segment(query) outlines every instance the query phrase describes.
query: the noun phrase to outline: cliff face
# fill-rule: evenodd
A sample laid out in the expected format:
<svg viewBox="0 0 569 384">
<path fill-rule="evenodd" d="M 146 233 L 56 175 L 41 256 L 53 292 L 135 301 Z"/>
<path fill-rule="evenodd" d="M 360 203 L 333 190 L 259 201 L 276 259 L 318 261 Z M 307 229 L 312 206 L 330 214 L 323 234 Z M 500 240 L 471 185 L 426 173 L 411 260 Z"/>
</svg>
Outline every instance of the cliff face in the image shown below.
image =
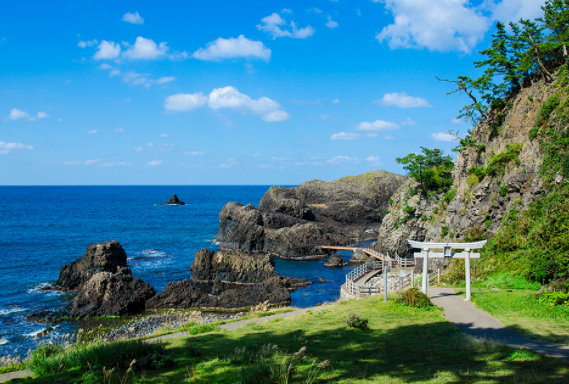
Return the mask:
<svg viewBox="0 0 569 384">
<path fill-rule="evenodd" d="M 216 238 L 223 243 L 223 247 L 262 251 L 276 254 L 282 257 L 300 258 L 312 255 L 322 255 L 327 253 L 319 245 L 347 241 L 360 229 L 380 224 L 390 197 L 407 178 L 403 176 L 383 171 L 373 171 L 362 175 L 346 177 L 331 182 L 312 180 L 293 188 L 271 187 L 264 195 L 258 208 L 233 202 L 228 203 L 220 213 L 220 221 L 219 232 Z"/>
<path fill-rule="evenodd" d="M 391 212 L 383 220 L 376 247 L 380 250 L 392 254 L 409 255 L 413 252 L 408 247 L 406 239 L 422 241 L 461 241 L 465 238 L 490 236 L 498 229 L 505 214 L 512 208 L 525 209 L 528 204 L 544 195 L 545 187 L 539 173 L 542 158 L 539 141 L 530 139 L 530 131 L 536 124 L 536 120 L 542 106 L 556 91 L 555 84 L 536 83 L 533 87 L 523 89 L 516 97 L 509 101 L 510 105 L 499 127 L 484 120 L 472 130 L 472 138 L 478 146 L 471 146 L 460 152 L 455 159 L 453 174 L 454 182 L 450 193 L 434 193 L 429 196 L 413 193 L 412 186 L 416 191 L 418 183 L 410 179 L 396 191 L 392 198 Z"/>
</svg>

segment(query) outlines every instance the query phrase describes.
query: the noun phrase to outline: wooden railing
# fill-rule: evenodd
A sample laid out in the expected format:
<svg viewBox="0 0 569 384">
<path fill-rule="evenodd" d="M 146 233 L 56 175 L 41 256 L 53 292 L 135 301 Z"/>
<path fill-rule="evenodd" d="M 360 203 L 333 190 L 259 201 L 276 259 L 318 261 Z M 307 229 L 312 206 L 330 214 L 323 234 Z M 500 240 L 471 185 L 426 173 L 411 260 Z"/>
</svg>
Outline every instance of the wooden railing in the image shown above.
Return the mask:
<svg viewBox="0 0 569 384">
<path fill-rule="evenodd" d="M 415 266 L 415 259 L 413 258 L 402 258 L 397 253 L 395 259 L 397 263 L 397 264 L 401 266 L 402 267 L 406 267 Z"/>
<path fill-rule="evenodd" d="M 346 290 L 351 294 L 357 296 L 366 295 L 370 295 L 375 293 L 379 293 L 379 288 L 372 285 L 360 284 L 356 281 L 369 272 L 383 269 L 382 262 L 376 261 L 369 261 L 357 267 L 346 275 Z"/>
</svg>

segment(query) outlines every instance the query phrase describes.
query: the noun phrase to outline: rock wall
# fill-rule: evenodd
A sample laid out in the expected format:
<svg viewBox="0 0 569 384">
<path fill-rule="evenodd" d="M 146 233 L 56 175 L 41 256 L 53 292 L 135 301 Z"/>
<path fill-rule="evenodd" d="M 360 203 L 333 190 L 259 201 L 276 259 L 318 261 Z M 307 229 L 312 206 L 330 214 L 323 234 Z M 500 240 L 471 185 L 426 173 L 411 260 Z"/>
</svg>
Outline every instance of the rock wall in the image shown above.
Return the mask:
<svg viewBox="0 0 569 384">
<path fill-rule="evenodd" d="M 393 254 L 397 253 L 402 256 L 410 256 L 414 250 L 409 249 L 406 240 L 411 239 L 421 241 L 463 241 L 465 235 L 474 233 L 486 237 L 490 236 L 498 229 L 505 214 L 512 208 L 524 209 L 531 202 L 543 196 L 544 186 L 539 174 L 541 156 L 538 140 L 531 140 L 528 133 L 534 125 L 542 104 L 555 92 L 553 85 L 536 84 L 532 87 L 523 89 L 516 97 L 509 101 L 511 105 L 499 129 L 494 128 L 485 120 L 473 129 L 471 137 L 485 149 L 470 147 L 462 151 L 456 156 L 453 173 L 453 185 L 454 195 L 438 193 L 428 196 L 411 193 L 409 186 L 417 190 L 418 183 L 411 179 L 399 187 L 392 197 L 391 213 L 384 218 L 379 233 L 376 249 Z M 496 155 L 503 154 L 511 146 L 521 144 L 522 148 L 517 157 L 519 161 L 514 159 L 503 164 L 502 170 L 495 175 L 487 175 L 481 180 L 468 171 L 474 167 L 480 168 L 487 167 Z M 404 212 L 407 206 L 412 208 Z M 414 208 L 414 213 L 408 213 Z"/>
<path fill-rule="evenodd" d="M 227 203 L 220 213 L 220 221 L 219 232 L 215 239 L 223 243 L 223 247 L 253 251 L 263 251 L 287 258 L 303 258 L 316 255 L 324 255 L 328 253 L 319 246 L 323 244 L 336 244 L 347 241 L 363 229 L 381 222 L 390 197 L 407 178 L 403 176 L 383 171 L 373 171 L 362 175 L 345 177 L 331 182 L 316 180 L 312 180 L 292 188 L 272 187 L 265 193 L 258 207 L 233 202 Z"/>
</svg>

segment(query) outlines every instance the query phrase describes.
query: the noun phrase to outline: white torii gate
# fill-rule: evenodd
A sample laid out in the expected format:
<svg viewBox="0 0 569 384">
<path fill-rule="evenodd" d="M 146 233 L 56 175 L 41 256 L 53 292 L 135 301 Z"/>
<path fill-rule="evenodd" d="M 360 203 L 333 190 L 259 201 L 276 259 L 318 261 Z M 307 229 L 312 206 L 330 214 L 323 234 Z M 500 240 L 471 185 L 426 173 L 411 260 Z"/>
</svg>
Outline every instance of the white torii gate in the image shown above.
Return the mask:
<svg viewBox="0 0 569 384">
<path fill-rule="evenodd" d="M 430 243 L 411 240 L 407 240 L 410 245 L 414 248 L 421 249 L 421 253 L 415 253 L 414 258 L 424 258 L 423 265 L 422 292 L 426 295 L 429 281 L 428 274 L 428 261 L 429 257 L 444 258 L 444 257 L 459 258 L 465 259 L 466 294 L 466 300 L 471 300 L 471 284 L 470 261 L 471 258 L 480 258 L 480 253 L 471 253 L 471 249 L 480 249 L 486 244 L 487 240 L 469 243 Z M 451 249 L 464 249 L 464 252 L 460 253 L 453 253 Z M 443 252 L 432 252 L 433 249 L 443 249 Z"/>
</svg>

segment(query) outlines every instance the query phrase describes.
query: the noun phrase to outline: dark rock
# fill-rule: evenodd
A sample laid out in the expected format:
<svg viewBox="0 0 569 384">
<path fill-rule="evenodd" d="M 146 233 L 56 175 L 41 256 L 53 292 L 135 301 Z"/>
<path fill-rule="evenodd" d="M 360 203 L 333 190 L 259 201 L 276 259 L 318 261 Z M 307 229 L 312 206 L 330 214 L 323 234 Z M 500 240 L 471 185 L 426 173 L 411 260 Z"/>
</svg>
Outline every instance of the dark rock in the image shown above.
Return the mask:
<svg viewBox="0 0 569 384">
<path fill-rule="evenodd" d="M 342 257 L 337 254 L 333 254 L 329 258 L 324 264 L 325 267 L 342 267 L 348 265 L 348 264 Z"/>
<path fill-rule="evenodd" d="M 326 280 L 323 278 L 318 278 L 318 280 L 320 283 L 324 283 Z"/>
<path fill-rule="evenodd" d="M 162 308 L 173 309 L 193 308 L 206 307 L 213 307 L 217 306 L 217 298 L 210 296 L 204 291 L 195 286 L 193 283 L 187 280 L 183 280 L 181 281 L 168 283 L 164 290 L 146 302 L 146 309 L 158 309 Z"/>
<path fill-rule="evenodd" d="M 47 335 L 53 331 L 54 331 L 54 328 L 51 327 L 47 327 L 47 328 L 40 332 L 36 334 L 36 337 L 43 337 Z"/>
<path fill-rule="evenodd" d="M 310 285 L 312 284 L 308 279 L 302 278 L 294 278 L 282 276 L 276 276 L 264 281 L 263 284 L 268 285 L 272 285 L 280 287 L 285 288 L 290 291 L 294 291 L 296 288 Z"/>
<path fill-rule="evenodd" d="M 160 204 L 163 205 L 185 205 L 185 203 L 184 202 L 179 200 L 176 194 L 173 194 L 170 198 L 165 204 Z"/>
<path fill-rule="evenodd" d="M 236 250 L 222 250 L 215 253 L 207 249 L 203 249 L 196 252 L 194 260 L 190 269 L 192 278 L 194 282 L 213 283 L 216 279 L 224 283 L 251 284 L 260 283 L 270 278 L 279 276 L 274 269 L 274 260 L 272 256 L 264 254 L 251 254 Z"/>
<path fill-rule="evenodd" d="M 63 310 L 51 311 L 43 311 L 30 315 L 26 317 L 26 321 L 32 322 L 56 324 L 61 323 L 64 319 L 70 315 L 68 309 L 61 309 Z"/>
<path fill-rule="evenodd" d="M 361 249 L 357 249 L 353 254 L 349 261 L 351 262 L 349 263 L 364 263 L 369 260 L 369 255 L 362 251 L 364 250 Z"/>
<path fill-rule="evenodd" d="M 264 283 L 254 286 L 250 286 L 240 289 L 233 289 L 227 290 L 218 296 L 218 303 L 217 307 L 225 309 L 237 309 L 253 307 L 266 303 L 270 305 L 290 305 L 290 300 L 291 302 L 289 291 L 285 288 Z"/>
<path fill-rule="evenodd" d="M 355 234 L 370 226 L 381 223 L 384 210 L 388 209 L 389 198 L 407 178 L 402 176 L 384 171 L 373 171 L 362 175 L 342 178 L 332 182 L 316 180 L 308 181 L 295 188 L 272 187 L 265 193 L 258 208 L 233 202 L 227 203 L 220 213 L 220 221 L 219 232 L 216 238 L 223 243 L 223 247 L 253 251 L 262 251 L 286 258 L 301 258 L 313 256 L 326 256 L 329 252 L 321 248 L 322 245 L 348 242 Z"/>
<path fill-rule="evenodd" d="M 138 278 L 134 278 L 129 274 L 121 273 L 99 272 L 82 285 L 71 304 L 70 312 L 70 316 L 78 318 L 97 316 L 118 316 L 141 313 L 145 310 L 145 302 L 156 294 L 154 288 L 150 285 Z"/>
<path fill-rule="evenodd" d="M 121 272 L 126 275 L 131 275 L 130 269 L 127 266 L 127 255 L 119 242 L 114 240 L 101 243 L 95 243 L 89 245 L 83 257 L 69 264 L 64 265 L 61 269 L 59 277 L 55 284 L 58 288 L 67 289 L 77 289 L 94 275 L 100 272 L 105 272 L 116 273 Z"/>
</svg>

